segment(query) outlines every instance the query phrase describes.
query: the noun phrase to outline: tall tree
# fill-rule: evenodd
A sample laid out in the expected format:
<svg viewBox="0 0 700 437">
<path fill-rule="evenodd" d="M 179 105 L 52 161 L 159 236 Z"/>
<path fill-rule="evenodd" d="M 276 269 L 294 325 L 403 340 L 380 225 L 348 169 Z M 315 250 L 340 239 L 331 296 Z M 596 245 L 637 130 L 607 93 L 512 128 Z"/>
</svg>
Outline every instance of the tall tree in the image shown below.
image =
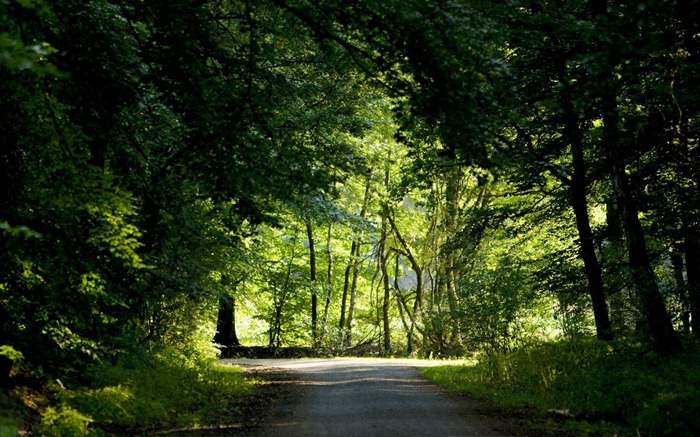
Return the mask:
<svg viewBox="0 0 700 437">
<path fill-rule="evenodd" d="M 600 100 L 603 124 L 602 145 L 610 171 L 621 212 L 625 233 L 629 259 L 637 291 L 640 297 L 655 349 L 661 353 L 676 353 L 681 350 L 682 346 L 669 317 L 652 268 L 644 231 L 639 218 L 639 210 L 635 194 L 632 189 L 625 167 L 629 159 L 621 145 L 620 130 L 620 111 L 617 101 L 620 90 L 615 69 L 622 59 L 620 49 L 633 41 L 625 41 L 625 36 L 618 31 L 619 22 L 608 11 L 609 6 L 605 0 L 592 0 L 590 4 L 594 22 L 602 39 L 595 48 L 600 70 L 596 76 L 600 87 L 598 93 Z M 620 46 L 607 45 L 604 41 L 608 38 L 618 42 Z"/>
</svg>

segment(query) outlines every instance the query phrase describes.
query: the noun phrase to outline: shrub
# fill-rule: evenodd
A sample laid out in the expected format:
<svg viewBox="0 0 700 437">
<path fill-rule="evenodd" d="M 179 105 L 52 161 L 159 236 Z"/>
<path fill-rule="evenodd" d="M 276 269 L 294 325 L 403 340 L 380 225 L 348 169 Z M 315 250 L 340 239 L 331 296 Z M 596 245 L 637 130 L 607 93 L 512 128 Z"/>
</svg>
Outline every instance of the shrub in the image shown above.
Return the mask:
<svg viewBox="0 0 700 437">
<path fill-rule="evenodd" d="M 0 437 L 19 437 L 19 430 L 18 423 L 16 419 L 11 417 L 0 417 Z"/>
<path fill-rule="evenodd" d="M 42 416 L 39 428 L 41 435 L 49 437 L 84 437 L 99 434 L 88 427 L 94 421 L 89 417 L 72 408 L 65 406 L 58 407 L 60 408 L 49 407 Z"/>
</svg>

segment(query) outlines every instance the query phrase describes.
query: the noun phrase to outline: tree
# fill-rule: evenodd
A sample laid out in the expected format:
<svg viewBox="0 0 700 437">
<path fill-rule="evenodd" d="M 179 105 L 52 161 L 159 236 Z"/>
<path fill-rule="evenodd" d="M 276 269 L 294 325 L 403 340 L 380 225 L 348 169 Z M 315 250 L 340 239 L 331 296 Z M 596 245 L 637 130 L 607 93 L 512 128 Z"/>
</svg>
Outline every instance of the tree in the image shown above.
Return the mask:
<svg viewBox="0 0 700 437">
<path fill-rule="evenodd" d="M 180 344 L 202 312 L 212 311 L 225 286 L 213 279 L 231 259 L 229 233 L 240 233 L 242 225 L 274 220 L 277 199 L 291 199 L 307 191 L 325 191 L 354 161 L 352 151 L 339 135 L 364 129 L 353 108 L 362 103 L 348 54 L 331 44 L 319 44 L 297 20 L 272 4 L 244 2 L 148 3 L 64 0 L 56 2 L 13 2 L 1 5 L 3 58 L 2 77 L 3 113 L 13 114 L 2 121 L 3 214 L 3 245 L 2 302 L 2 338 L 26 354 L 28 362 L 46 367 L 48 373 L 73 372 L 90 359 L 156 343 Z M 23 234 L 37 237 L 23 242 Z"/>
<path fill-rule="evenodd" d="M 473 347 L 505 351 L 522 338 L 528 311 L 539 313 L 553 299 L 583 327 L 590 311 L 598 338 L 610 341 L 619 311 L 608 314 L 608 303 L 642 307 L 635 315 L 659 353 L 671 354 L 681 349 L 667 305 L 676 298 L 679 317 L 700 333 L 700 242 L 697 131 L 697 17 L 685 0 L 628 5 L 611 1 L 518 1 L 491 5 L 470 1 L 270 1 L 166 2 L 41 0 L 0 3 L 0 92 L 4 117 L 0 121 L 0 336 L 51 377 L 79 373 L 88 361 L 154 345 L 185 345 L 201 324 L 218 326 L 216 340 L 225 347 L 238 343 L 234 314 L 247 316 L 248 306 L 261 308 L 270 345 L 375 342 L 386 355 L 404 333 L 409 351 L 449 355 Z M 675 294 L 665 294 L 657 278 L 673 269 Z M 534 227 L 552 230 L 549 238 L 534 237 Z M 342 340 L 325 334 L 337 325 Z M 415 273 L 415 285 L 401 282 Z"/>
<path fill-rule="evenodd" d="M 616 102 L 619 89 L 615 79 L 615 67 L 621 59 L 619 48 L 602 50 L 600 72 L 601 88 L 599 92 L 604 127 L 602 141 L 604 151 L 614 185 L 618 203 L 621 209 L 630 263 L 637 290 L 640 296 L 655 349 L 660 353 L 673 354 L 681 350 L 682 346 L 669 318 L 652 269 L 644 232 L 640 221 L 636 197 L 631 188 L 625 166 L 628 158 L 620 146 L 620 110 Z M 613 26 L 620 25 L 610 18 L 606 1 L 591 1 L 591 8 L 599 29 L 614 40 L 619 40 L 623 47 L 632 41 L 625 41 L 623 36 L 615 28 L 609 29 L 607 22 Z"/>
</svg>

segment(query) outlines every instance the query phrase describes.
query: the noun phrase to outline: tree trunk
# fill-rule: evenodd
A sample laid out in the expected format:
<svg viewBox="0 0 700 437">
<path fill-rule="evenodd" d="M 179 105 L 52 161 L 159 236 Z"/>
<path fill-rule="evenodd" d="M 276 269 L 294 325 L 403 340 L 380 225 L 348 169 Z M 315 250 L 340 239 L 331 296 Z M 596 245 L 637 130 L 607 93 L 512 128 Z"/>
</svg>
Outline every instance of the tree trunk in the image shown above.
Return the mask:
<svg viewBox="0 0 700 437">
<path fill-rule="evenodd" d="M 450 343 L 461 346 L 461 324 L 458 315 L 459 299 L 457 295 L 454 249 L 444 258 L 444 280 L 448 303 L 450 311 L 450 319 L 452 323 L 450 335 Z M 459 198 L 462 185 L 462 168 L 456 167 L 450 173 L 447 178 L 445 190 L 446 205 L 445 206 L 445 230 L 447 234 L 446 243 L 457 234 L 457 219 L 459 212 Z"/>
<path fill-rule="evenodd" d="M 381 310 L 382 326 L 382 333 L 383 355 L 387 356 L 390 351 L 391 342 L 389 314 L 390 292 L 390 288 L 389 273 L 387 268 L 387 264 L 389 253 L 386 249 L 387 228 L 385 218 L 382 221 L 382 228 L 378 250 L 378 259 L 383 289 L 383 298 Z"/>
<path fill-rule="evenodd" d="M 221 345 L 226 348 L 233 346 L 239 346 L 240 343 L 237 337 L 235 326 L 235 298 L 229 296 L 223 295 L 219 297 L 219 306 L 217 322 L 217 331 L 214 338 L 214 342 Z"/>
<path fill-rule="evenodd" d="M 592 230 L 591 231 L 586 199 L 585 194 L 581 192 L 583 187 L 573 188 L 577 184 L 575 181 L 570 190 L 571 198 L 571 204 L 575 215 L 581 250 L 580 255 L 584 264 L 584 270 L 587 278 L 589 295 L 591 299 L 596 329 L 596 334 L 599 340 L 609 341 L 613 340 L 612 330 L 604 290 L 604 285 L 602 277 L 602 270 L 595 252 Z"/>
<path fill-rule="evenodd" d="M 305 217 L 305 222 L 309 246 L 310 282 L 312 292 L 311 299 L 311 319 L 312 341 L 315 348 L 317 346 L 318 336 L 317 328 L 318 322 L 318 313 L 317 309 L 318 305 L 318 299 L 316 287 L 316 257 L 314 240 L 313 235 L 313 229 L 310 217 Z"/>
<path fill-rule="evenodd" d="M 389 273 L 387 267 L 387 262 L 389 255 L 387 248 L 388 229 L 387 218 L 383 214 L 382 221 L 379 249 L 379 258 L 383 287 L 382 317 L 383 323 L 383 349 L 384 355 L 388 355 L 391 347 L 391 341 L 389 317 L 390 286 L 389 281 Z M 389 190 L 390 174 L 390 170 L 388 165 L 385 170 L 384 179 L 385 188 Z M 395 279 L 398 280 L 398 275 Z"/>
<path fill-rule="evenodd" d="M 281 321 L 282 305 L 275 305 L 275 310 L 273 322 L 272 326 L 270 327 L 269 340 L 269 347 L 271 348 L 280 347 L 281 343 Z"/>
<path fill-rule="evenodd" d="M 225 293 L 219 296 L 217 323 L 217 331 L 214 337 L 213 341 L 223 347 L 222 354 L 226 356 L 228 349 L 234 346 L 239 346 L 240 344 L 236 331 L 235 318 L 235 297 L 233 296 L 236 287 L 234 286 L 230 293 Z M 237 284 L 241 281 L 238 281 L 234 284 Z"/>
<path fill-rule="evenodd" d="M 359 273 L 359 259 L 363 245 L 357 241 L 356 248 L 356 254 L 355 254 L 352 266 L 352 277 L 350 285 L 348 309 L 347 313 L 345 343 L 346 347 L 352 345 L 352 326 L 357 297 L 357 285 Z"/>
<path fill-rule="evenodd" d="M 604 96 L 603 133 L 603 146 L 605 151 L 614 185 L 618 204 L 622 211 L 623 226 L 625 231 L 627 248 L 632 277 L 637 292 L 640 298 L 654 349 L 662 355 L 676 354 L 683 349 L 680 339 L 674 329 L 658 286 L 651 264 L 648 252 L 643 228 L 639 219 L 637 207 L 625 168 L 625 157 L 621 152 L 619 141 L 618 118 L 616 105 L 615 92 Z"/>
<path fill-rule="evenodd" d="M 339 323 L 339 327 L 341 330 L 344 329 L 346 321 L 346 313 L 348 294 L 349 294 L 350 276 L 352 269 L 353 261 L 355 254 L 356 249 L 357 241 L 352 241 L 351 246 L 350 254 L 351 260 L 345 270 L 343 292 L 341 300 L 341 310 Z"/>
<path fill-rule="evenodd" d="M 341 312 L 340 328 L 345 330 L 345 335 L 344 342 L 346 346 L 350 346 L 352 342 L 352 327 L 357 289 L 357 281 L 358 277 L 362 242 L 362 234 L 360 233 L 352 244 L 351 249 L 351 261 L 346 269 L 345 280 L 345 284 L 343 296 L 343 305 Z M 371 195 L 372 172 L 367 174 L 362 207 L 360 211 L 360 218 L 365 218 Z M 345 302 L 349 298 L 347 314 L 345 320 Z M 352 282 L 349 281 L 349 277 L 352 272 Z"/>
<path fill-rule="evenodd" d="M 400 317 L 407 336 L 407 349 L 409 353 L 412 352 L 412 335 L 413 317 L 409 308 L 405 300 L 398 281 L 401 274 L 400 263 L 400 255 L 398 251 L 395 260 L 395 275 L 394 288 Z M 408 316 L 409 322 L 406 321 L 406 316 Z"/>
<path fill-rule="evenodd" d="M 387 269 L 387 265 L 388 252 L 384 251 L 381 256 L 382 271 L 384 292 L 382 306 L 383 332 L 383 352 L 385 356 L 390 354 L 391 349 L 391 338 L 389 314 L 390 294 L 390 288 L 389 277 Z"/>
<path fill-rule="evenodd" d="M 587 186 L 586 175 L 586 168 L 581 135 L 573 111 L 573 106 L 569 99 L 566 103 L 566 135 L 570 145 L 573 164 L 573 172 L 569 189 L 570 201 L 574 214 L 580 242 L 580 255 L 584 264 L 584 269 L 587 279 L 589 295 L 591 299 L 598 340 L 613 341 L 613 336 L 605 294 L 601 267 L 595 251 L 594 239 L 590 224 L 586 191 Z"/>
<path fill-rule="evenodd" d="M 416 274 L 416 285 L 415 298 L 412 312 L 410 330 L 409 328 L 407 351 L 409 354 L 413 352 L 413 341 L 414 331 L 417 327 L 417 321 L 422 305 L 423 281 L 423 271 L 421 267 L 401 233 L 397 227 L 395 222 L 388 208 L 385 208 L 385 215 L 389 222 L 396 237 L 401 244 L 403 250 L 396 250 L 409 260 L 412 268 Z"/>
<path fill-rule="evenodd" d="M 571 88 L 567 87 L 561 94 L 562 98 L 561 103 L 565 123 L 563 136 L 570 148 L 573 170 L 570 181 L 562 175 L 556 174 L 563 183 L 568 186 L 570 205 L 574 213 L 577 231 L 579 237 L 580 247 L 579 255 L 584 263 L 584 270 L 587 280 L 588 293 L 592 303 L 597 338 L 606 341 L 612 341 L 613 335 L 606 299 L 601 266 L 595 251 L 594 239 L 590 223 L 586 190 L 588 185 L 586 173 L 586 165 L 583 148 L 583 139 L 574 105 L 574 101 Z M 567 65 L 562 58 L 559 66 L 562 77 L 566 78 Z"/>
<path fill-rule="evenodd" d="M 327 289 L 326 298 L 323 317 L 323 326 L 325 330 L 327 324 L 333 290 L 333 255 L 331 246 L 333 225 L 332 222 L 328 224 L 326 247 L 326 252 L 328 260 L 327 275 Z"/>
<path fill-rule="evenodd" d="M 606 0 L 590 0 L 589 5 L 595 24 L 600 24 L 601 46 L 610 50 L 603 56 L 598 57 L 602 73 L 592 79 L 599 81 L 595 85 L 598 90 L 602 110 L 603 126 L 603 148 L 614 187 L 618 205 L 621 209 L 632 278 L 641 302 L 654 349 L 661 354 L 675 354 L 682 350 L 680 339 L 674 329 L 667 311 L 654 274 L 648 252 L 643 228 L 639 219 L 637 206 L 626 170 L 626 156 L 620 143 L 619 118 L 617 103 L 617 91 L 618 83 L 614 77 L 613 70 L 620 62 L 620 55 L 616 52 L 618 46 L 607 42 L 609 38 L 616 39 L 619 35 L 610 30 L 610 24 L 615 18 L 608 13 L 608 5 Z"/>
<path fill-rule="evenodd" d="M 626 286 L 627 281 L 623 273 L 622 262 L 626 255 L 626 250 L 624 247 L 624 232 L 619 207 L 617 204 L 616 196 L 613 194 L 608 196 L 605 201 L 606 209 L 606 224 L 607 228 L 605 233 L 606 247 L 604 254 L 603 263 L 606 267 L 607 271 L 606 280 L 610 310 L 611 323 L 616 331 L 624 331 L 629 329 L 625 315 L 627 301 L 627 297 L 625 291 L 628 287 Z"/>
</svg>

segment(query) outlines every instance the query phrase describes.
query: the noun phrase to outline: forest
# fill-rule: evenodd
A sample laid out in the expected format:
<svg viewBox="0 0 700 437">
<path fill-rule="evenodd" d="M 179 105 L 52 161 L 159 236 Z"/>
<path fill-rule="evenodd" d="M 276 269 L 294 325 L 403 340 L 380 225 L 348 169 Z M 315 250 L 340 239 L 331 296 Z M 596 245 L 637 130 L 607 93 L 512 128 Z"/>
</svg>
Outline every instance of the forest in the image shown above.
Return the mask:
<svg viewBox="0 0 700 437">
<path fill-rule="evenodd" d="M 241 345 L 279 350 L 293 346 L 313 354 L 476 359 L 485 384 L 518 386 L 517 377 L 578 395 L 642 435 L 695 435 L 700 429 L 693 419 L 700 409 L 700 165 L 699 128 L 700 4 L 693 0 L 623 2 L 611 0 L 369 0 L 354 2 L 335 0 L 1 0 L 0 5 L 0 413 L 0 435 L 12 436 L 29 427 L 40 435 L 96 435 L 133 431 L 141 422 L 170 424 L 154 405 L 132 407 L 154 414 L 120 423 L 106 412 L 89 410 L 95 399 L 126 409 L 126 374 L 168 367 L 174 375 L 194 374 L 199 386 L 249 393 L 249 381 L 214 364 Z M 605 391 L 622 374 L 634 380 L 618 394 Z M 641 397 L 632 409 L 619 399 L 632 393 Z"/>
</svg>

